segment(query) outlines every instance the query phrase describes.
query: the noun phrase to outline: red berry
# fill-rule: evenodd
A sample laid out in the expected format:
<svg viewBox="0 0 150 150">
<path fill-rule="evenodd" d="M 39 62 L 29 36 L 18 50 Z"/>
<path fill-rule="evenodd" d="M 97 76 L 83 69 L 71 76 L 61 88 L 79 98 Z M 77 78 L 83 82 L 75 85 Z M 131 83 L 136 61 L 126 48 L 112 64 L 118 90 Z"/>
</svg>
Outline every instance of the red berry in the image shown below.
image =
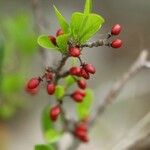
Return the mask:
<svg viewBox="0 0 150 150">
<path fill-rule="evenodd" d="M 52 80 L 53 76 L 54 75 L 50 72 L 46 72 L 45 74 L 45 78 L 48 80 Z"/>
<path fill-rule="evenodd" d="M 89 140 L 89 139 L 87 135 L 87 127 L 84 125 L 85 126 L 81 125 L 79 127 L 78 125 L 75 129 L 75 136 L 80 139 L 80 140 L 84 142 L 88 142 Z"/>
<path fill-rule="evenodd" d="M 83 66 L 85 67 L 84 68 L 86 72 L 93 74 L 95 74 L 96 70 L 94 66 L 91 64 L 87 64 Z"/>
<path fill-rule="evenodd" d="M 84 97 L 85 97 L 86 93 L 84 90 L 78 89 L 80 90 L 75 91 L 80 94 Z"/>
<path fill-rule="evenodd" d="M 30 89 L 34 89 L 38 87 L 40 83 L 40 79 L 38 78 L 33 78 L 29 80 L 27 84 L 27 88 Z"/>
<path fill-rule="evenodd" d="M 61 109 L 58 105 L 54 107 L 50 110 L 50 117 L 52 121 L 56 121 L 58 117 L 61 112 Z"/>
<path fill-rule="evenodd" d="M 71 67 L 69 71 L 71 75 L 74 75 L 79 76 L 81 71 L 81 68 L 79 67 L 72 67 L 72 69 Z"/>
<path fill-rule="evenodd" d="M 80 90 L 76 90 L 71 96 L 76 102 L 82 102 L 86 94 L 85 91 L 78 89 Z"/>
<path fill-rule="evenodd" d="M 80 131 L 78 130 L 86 132 L 88 131 L 87 125 L 84 123 L 79 123 L 76 128 L 76 131 Z"/>
<path fill-rule="evenodd" d="M 38 92 L 38 87 L 33 89 L 29 89 L 26 85 L 25 89 L 26 91 L 27 92 L 32 95 L 36 95 Z"/>
<path fill-rule="evenodd" d="M 111 34 L 114 35 L 119 35 L 121 31 L 121 25 L 117 24 L 113 26 L 111 30 Z"/>
<path fill-rule="evenodd" d="M 89 142 L 89 136 L 88 138 L 87 134 L 83 134 L 80 138 L 81 141 L 85 143 Z"/>
<path fill-rule="evenodd" d="M 80 76 L 88 80 L 90 77 L 89 73 L 84 70 L 86 69 L 82 68 L 80 72 Z"/>
<path fill-rule="evenodd" d="M 122 45 L 122 41 L 119 39 L 114 40 L 111 44 L 111 47 L 114 48 L 120 48 Z"/>
<path fill-rule="evenodd" d="M 80 54 L 80 49 L 76 47 L 72 47 L 70 48 L 69 49 L 69 55 L 73 57 L 79 57 L 81 53 Z"/>
<path fill-rule="evenodd" d="M 77 82 L 78 86 L 82 89 L 85 89 L 86 87 L 86 81 L 84 80 L 78 80 Z"/>
<path fill-rule="evenodd" d="M 49 37 L 48 35 L 49 40 L 55 45 L 57 45 L 56 40 L 56 38 L 55 37 L 50 35 Z"/>
<path fill-rule="evenodd" d="M 62 29 L 58 29 L 56 33 L 56 35 L 57 37 L 64 34 L 64 33 Z"/>
<path fill-rule="evenodd" d="M 55 84 L 53 83 L 49 83 L 47 86 L 47 91 L 49 95 L 53 95 L 55 91 Z"/>
<path fill-rule="evenodd" d="M 75 101 L 79 103 L 82 102 L 84 97 L 80 94 L 79 93 L 75 93 L 70 96 L 75 100 L 73 101 Z"/>
</svg>

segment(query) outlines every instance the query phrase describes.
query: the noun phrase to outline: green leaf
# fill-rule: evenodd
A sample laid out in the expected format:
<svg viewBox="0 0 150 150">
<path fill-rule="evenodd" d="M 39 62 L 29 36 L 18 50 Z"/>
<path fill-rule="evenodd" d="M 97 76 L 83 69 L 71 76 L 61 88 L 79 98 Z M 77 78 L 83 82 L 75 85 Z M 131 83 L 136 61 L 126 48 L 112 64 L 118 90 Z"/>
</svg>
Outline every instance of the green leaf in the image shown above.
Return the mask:
<svg viewBox="0 0 150 150">
<path fill-rule="evenodd" d="M 56 39 L 57 44 L 60 50 L 60 52 L 65 53 L 67 52 L 68 48 L 69 34 L 63 34 L 65 35 L 58 36 Z"/>
<path fill-rule="evenodd" d="M 57 49 L 57 47 L 49 40 L 48 35 L 42 35 L 40 36 L 39 36 L 37 41 L 40 46 L 47 49 Z"/>
<path fill-rule="evenodd" d="M 43 144 L 39 144 L 41 145 L 35 145 L 35 150 L 54 150 L 54 148 L 52 146 Z"/>
<path fill-rule="evenodd" d="M 78 40 L 80 33 L 81 29 L 80 29 L 85 16 L 83 13 L 76 12 L 72 14 L 70 27 L 71 29 L 71 33 L 74 39 L 74 40 L 78 41 Z"/>
<path fill-rule="evenodd" d="M 73 76 L 70 75 L 65 78 L 66 86 L 68 87 L 72 86 L 75 82 L 75 80 Z"/>
<path fill-rule="evenodd" d="M 49 130 L 54 128 L 54 125 L 49 116 L 50 106 L 48 106 L 44 108 L 42 115 L 42 128 L 44 133 L 48 131 Z"/>
<path fill-rule="evenodd" d="M 64 95 L 65 94 L 65 90 L 64 86 L 58 85 L 57 85 L 55 93 L 56 98 L 59 100 L 61 100 L 61 99 Z"/>
<path fill-rule="evenodd" d="M 101 27 L 104 22 L 104 20 L 100 15 L 94 14 L 85 15 L 85 14 L 77 12 L 73 13 L 71 20 L 71 26 L 70 24 L 71 31 L 71 35 L 72 35 L 74 40 L 79 43 L 82 44 L 89 40 Z"/>
<path fill-rule="evenodd" d="M 54 143 L 56 142 L 61 138 L 62 134 L 62 133 L 56 130 L 54 124 L 51 120 L 49 116 L 50 106 L 48 106 L 44 108 L 42 115 L 42 126 L 44 137 L 47 143 Z"/>
<path fill-rule="evenodd" d="M 91 13 L 92 9 L 92 0 L 86 0 L 84 11 L 84 14 L 88 14 Z"/>
<path fill-rule="evenodd" d="M 104 22 L 104 19 L 100 16 L 95 14 L 91 14 L 89 15 L 84 28 L 83 29 L 82 33 L 80 35 L 79 41 L 82 43 L 84 43 L 92 37 L 101 27 Z"/>
<path fill-rule="evenodd" d="M 62 133 L 61 133 L 58 131 L 54 129 L 50 129 L 46 132 L 45 132 L 44 136 L 46 141 L 48 142 L 46 143 L 51 143 L 49 144 L 54 143 L 55 143 L 60 140 L 61 136 L 62 138 Z"/>
<path fill-rule="evenodd" d="M 82 103 L 76 104 L 76 108 L 78 115 L 79 119 L 83 119 L 89 115 L 91 106 L 92 104 L 93 97 L 93 93 L 92 90 L 88 89 L 86 91 L 86 95 Z"/>
<path fill-rule="evenodd" d="M 56 15 L 58 19 L 58 21 L 61 27 L 64 32 L 64 33 L 68 33 L 69 27 L 69 25 L 66 20 L 55 6 L 53 6 L 55 10 Z"/>
</svg>

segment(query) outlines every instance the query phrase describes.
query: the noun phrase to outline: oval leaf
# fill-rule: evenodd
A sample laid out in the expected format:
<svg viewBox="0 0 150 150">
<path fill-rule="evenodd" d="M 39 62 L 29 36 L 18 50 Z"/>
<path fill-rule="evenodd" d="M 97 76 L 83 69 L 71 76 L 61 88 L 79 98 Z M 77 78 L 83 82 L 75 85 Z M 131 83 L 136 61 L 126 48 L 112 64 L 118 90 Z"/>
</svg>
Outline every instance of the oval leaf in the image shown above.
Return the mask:
<svg viewBox="0 0 150 150">
<path fill-rule="evenodd" d="M 65 78 L 66 86 L 68 87 L 72 86 L 75 82 L 75 80 L 73 76 L 70 75 Z"/>
<path fill-rule="evenodd" d="M 42 35 L 40 36 L 39 36 L 37 41 L 40 46 L 47 49 L 57 49 L 57 47 L 49 40 L 48 35 Z"/>
<path fill-rule="evenodd" d="M 58 100 L 62 100 L 60 99 L 64 96 L 65 92 L 65 88 L 63 86 L 59 85 L 56 87 L 55 95 Z"/>
<path fill-rule="evenodd" d="M 92 103 L 93 98 L 93 94 L 92 90 L 88 89 L 86 91 L 86 95 L 82 103 L 76 104 L 76 108 L 78 115 L 79 119 L 83 119 L 89 115 Z"/>
<path fill-rule="evenodd" d="M 82 43 L 84 43 L 92 37 L 101 27 L 104 22 L 104 19 L 99 15 L 95 14 L 91 14 L 89 15 L 88 16 L 88 17 L 86 21 L 86 23 L 83 29 L 81 34 L 80 35 L 79 41 Z"/>
<path fill-rule="evenodd" d="M 65 35 L 58 36 L 56 40 L 57 44 L 59 48 L 62 53 L 66 53 L 68 50 L 68 44 L 69 38 L 69 34 L 63 34 Z"/>
<path fill-rule="evenodd" d="M 62 137 L 62 133 L 60 133 L 60 132 L 53 129 L 48 130 L 47 132 L 45 132 L 44 136 L 46 140 L 46 142 L 52 144 L 52 143 L 56 143 L 58 141 L 60 141 L 58 140 Z"/>
<path fill-rule="evenodd" d="M 104 20 L 100 15 L 92 14 L 87 15 L 82 13 L 76 12 L 74 13 L 73 14 L 71 20 L 71 24 L 70 26 L 71 30 L 71 34 L 73 37 L 73 39 L 81 44 L 82 44 L 89 40 L 100 28 L 104 22 Z"/>
<path fill-rule="evenodd" d="M 49 114 L 50 108 L 50 106 L 46 106 L 48 107 L 45 107 L 42 113 L 42 128 L 44 133 L 48 131 L 49 130 L 54 128 L 54 125 L 50 118 Z"/>
</svg>

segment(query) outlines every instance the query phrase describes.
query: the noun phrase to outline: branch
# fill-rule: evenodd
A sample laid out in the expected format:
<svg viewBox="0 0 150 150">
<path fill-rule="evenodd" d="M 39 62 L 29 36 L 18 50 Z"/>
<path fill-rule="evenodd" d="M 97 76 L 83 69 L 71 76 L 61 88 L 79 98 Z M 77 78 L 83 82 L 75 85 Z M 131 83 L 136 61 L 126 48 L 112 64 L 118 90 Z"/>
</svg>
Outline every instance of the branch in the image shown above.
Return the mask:
<svg viewBox="0 0 150 150">
<path fill-rule="evenodd" d="M 95 123 L 99 117 L 101 115 L 102 115 L 108 105 L 112 103 L 115 98 L 117 98 L 117 97 L 122 89 L 129 80 L 135 75 L 143 69 L 146 68 L 150 68 L 150 61 L 147 61 L 148 56 L 148 52 L 147 50 L 143 50 L 140 54 L 138 58 L 135 62 L 123 76 L 113 85 L 111 89 L 106 96 L 100 105 L 99 105 L 95 114 L 91 120 L 89 122 L 89 126 L 92 127 Z M 81 143 L 78 141 L 74 141 L 72 145 L 67 149 L 70 150 L 75 150 L 79 147 Z"/>
<path fill-rule="evenodd" d="M 122 138 L 121 139 L 113 148 L 112 146 L 112 150 L 136 150 L 140 147 L 142 146 L 146 147 L 147 146 L 147 142 L 146 141 L 150 140 L 150 129 L 146 128 L 149 127 L 150 123 L 150 112 L 149 112 L 132 128 L 134 129 L 129 130 L 127 134 Z"/>
<path fill-rule="evenodd" d="M 144 68 L 150 68 L 150 61 L 147 60 L 148 56 L 148 52 L 147 50 L 143 50 L 140 54 L 138 58 L 135 62 L 125 74 L 113 85 L 111 89 L 106 96 L 100 105 L 99 105 L 95 114 L 91 120 L 89 124 L 90 126 L 94 124 L 102 113 L 103 113 L 107 106 L 113 102 L 116 97 L 117 99 L 117 97 L 122 89 L 128 81 Z"/>
<path fill-rule="evenodd" d="M 100 40 L 88 43 L 87 43 L 83 45 L 81 45 L 81 48 L 88 47 L 90 48 L 102 46 L 106 45 L 104 46 L 109 46 L 110 44 L 108 41 L 108 39 L 100 39 Z"/>
</svg>

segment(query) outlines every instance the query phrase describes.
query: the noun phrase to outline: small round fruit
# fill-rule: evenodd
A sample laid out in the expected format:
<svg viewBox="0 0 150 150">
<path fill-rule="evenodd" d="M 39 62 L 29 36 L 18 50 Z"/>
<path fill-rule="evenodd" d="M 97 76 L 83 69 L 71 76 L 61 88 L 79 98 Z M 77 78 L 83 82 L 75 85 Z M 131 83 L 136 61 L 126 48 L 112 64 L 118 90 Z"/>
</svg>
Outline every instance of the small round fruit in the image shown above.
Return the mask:
<svg viewBox="0 0 150 150">
<path fill-rule="evenodd" d="M 50 35 L 49 37 L 48 35 L 49 40 L 55 45 L 57 45 L 56 40 L 56 38 L 55 37 Z"/>
<path fill-rule="evenodd" d="M 78 93 L 73 93 L 71 96 L 75 102 L 80 103 L 82 102 L 84 97 L 80 94 Z"/>
<path fill-rule="evenodd" d="M 61 109 L 58 105 L 54 107 L 50 110 L 50 117 L 52 121 L 56 121 L 57 120 L 60 113 L 61 113 Z"/>
<path fill-rule="evenodd" d="M 78 126 L 75 130 L 75 136 L 83 142 L 88 142 L 89 140 L 87 133 L 87 131 L 82 129 L 79 129 Z"/>
<path fill-rule="evenodd" d="M 27 84 L 27 88 L 30 89 L 34 89 L 38 87 L 40 83 L 41 80 L 38 78 L 33 78 L 29 80 Z"/>
<path fill-rule="evenodd" d="M 72 67 L 73 68 L 70 68 L 69 72 L 72 76 L 73 75 L 79 76 L 81 71 L 81 68 L 79 67 Z"/>
<path fill-rule="evenodd" d="M 79 123 L 76 127 L 76 131 L 82 131 L 87 132 L 88 130 L 87 124 L 85 123 Z"/>
<path fill-rule="evenodd" d="M 84 68 L 81 68 L 80 75 L 82 77 L 87 80 L 91 77 L 90 76 L 88 72 L 86 72 Z"/>
<path fill-rule="evenodd" d="M 114 35 L 119 35 L 121 31 L 121 25 L 117 24 L 113 26 L 111 30 L 111 34 Z"/>
<path fill-rule="evenodd" d="M 114 40 L 111 44 L 111 47 L 114 48 L 120 48 L 122 45 L 122 41 L 119 39 Z"/>
<path fill-rule="evenodd" d="M 49 83 L 47 86 L 47 92 L 49 95 L 53 95 L 55 92 L 55 90 L 56 88 L 54 83 Z"/>
<path fill-rule="evenodd" d="M 77 81 L 78 86 L 82 89 L 85 89 L 86 87 L 86 81 L 82 79 Z"/>
<path fill-rule="evenodd" d="M 56 33 L 56 35 L 57 37 L 64 34 L 64 33 L 62 29 L 58 29 Z"/>
<path fill-rule="evenodd" d="M 84 67 L 85 71 L 92 74 L 95 74 L 96 70 L 94 66 L 91 64 L 86 64 Z"/>
<path fill-rule="evenodd" d="M 73 57 L 79 57 L 81 53 L 80 54 L 80 49 L 76 47 L 70 47 L 69 50 L 69 55 Z"/>
<path fill-rule="evenodd" d="M 30 89 L 26 86 L 25 88 L 26 92 L 32 95 L 36 95 L 38 92 L 38 87 L 34 88 L 35 89 Z"/>
</svg>

